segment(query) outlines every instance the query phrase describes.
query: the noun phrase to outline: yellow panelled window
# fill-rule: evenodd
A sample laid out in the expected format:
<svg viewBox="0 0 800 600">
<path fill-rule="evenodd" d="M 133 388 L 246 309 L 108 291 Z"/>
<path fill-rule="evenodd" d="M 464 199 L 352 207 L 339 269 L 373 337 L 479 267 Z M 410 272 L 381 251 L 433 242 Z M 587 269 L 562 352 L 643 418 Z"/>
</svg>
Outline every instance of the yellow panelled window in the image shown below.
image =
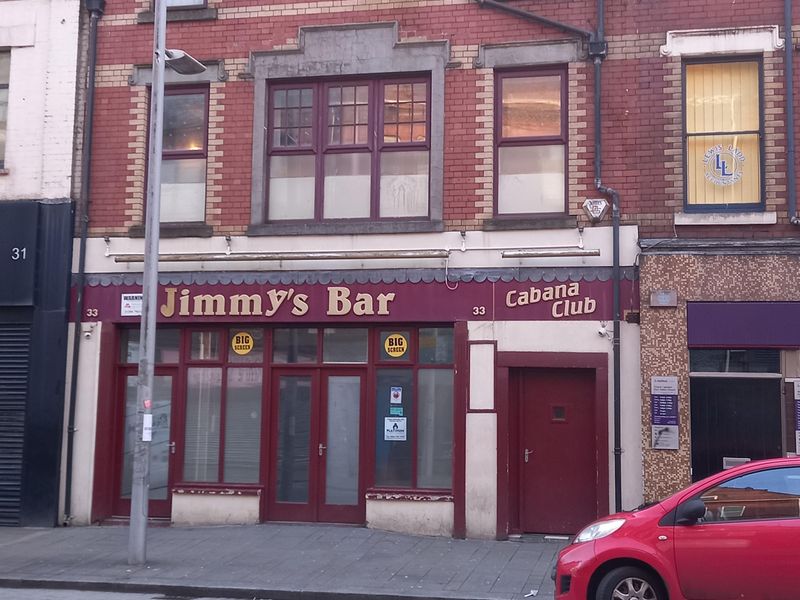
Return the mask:
<svg viewBox="0 0 800 600">
<path fill-rule="evenodd" d="M 762 201 L 761 162 L 761 145 L 763 137 L 761 127 L 760 64 L 757 59 L 706 63 L 686 63 L 685 68 L 684 109 L 685 113 L 686 197 L 687 207 L 710 209 L 751 209 L 759 207 Z"/>
</svg>

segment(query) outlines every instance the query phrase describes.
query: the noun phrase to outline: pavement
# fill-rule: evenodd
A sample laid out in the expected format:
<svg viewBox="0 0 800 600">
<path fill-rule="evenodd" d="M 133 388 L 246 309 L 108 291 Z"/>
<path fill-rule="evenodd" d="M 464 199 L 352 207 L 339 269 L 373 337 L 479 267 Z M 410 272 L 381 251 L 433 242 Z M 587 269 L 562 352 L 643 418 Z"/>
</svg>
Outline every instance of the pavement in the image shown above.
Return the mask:
<svg viewBox="0 0 800 600">
<path fill-rule="evenodd" d="M 103 526 L 46 528 L 0 528 L 0 588 L 42 588 L 93 591 L 155 593 L 190 598 L 207 596 L 278 600 L 406 600 L 416 598 L 479 600 L 515 600 L 527 596 L 553 598 L 553 584 L 549 575 L 558 550 L 568 542 L 538 536 L 526 536 L 510 541 L 468 540 L 398 534 L 354 526 L 274 523 L 244 526 L 206 527 L 149 527 L 147 533 L 147 565 L 128 566 L 128 526 Z"/>
</svg>

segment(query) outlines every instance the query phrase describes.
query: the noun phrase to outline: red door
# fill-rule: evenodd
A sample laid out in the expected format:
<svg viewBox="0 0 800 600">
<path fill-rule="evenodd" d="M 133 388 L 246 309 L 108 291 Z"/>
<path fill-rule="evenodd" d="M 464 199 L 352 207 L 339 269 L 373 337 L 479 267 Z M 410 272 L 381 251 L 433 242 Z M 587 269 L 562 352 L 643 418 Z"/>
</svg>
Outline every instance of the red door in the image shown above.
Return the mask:
<svg viewBox="0 0 800 600">
<path fill-rule="evenodd" d="M 177 373 L 175 369 L 157 367 L 155 370 L 152 403 L 153 427 L 152 440 L 150 444 L 149 499 L 148 513 L 151 518 L 171 518 L 171 492 L 175 462 L 176 437 L 174 411 L 176 395 Z M 124 418 L 119 419 L 120 434 L 117 454 L 114 499 L 114 516 L 129 516 L 130 506 L 137 410 L 137 369 L 125 369 L 121 375 L 121 393 L 118 397 L 124 398 Z"/>
<path fill-rule="evenodd" d="M 288 370 L 274 372 L 272 427 L 273 457 L 268 514 L 269 520 L 283 520 L 363 523 L 365 519 L 365 505 L 361 466 L 362 418 L 365 397 L 364 374 L 359 371 L 343 369 Z"/>
<path fill-rule="evenodd" d="M 598 493 L 607 493 L 598 489 L 598 464 L 595 425 L 595 371 L 586 369 L 526 369 L 519 372 L 518 400 L 520 419 L 519 445 L 517 458 L 520 477 L 520 527 L 525 532 L 561 534 L 574 533 L 598 516 Z"/>
</svg>

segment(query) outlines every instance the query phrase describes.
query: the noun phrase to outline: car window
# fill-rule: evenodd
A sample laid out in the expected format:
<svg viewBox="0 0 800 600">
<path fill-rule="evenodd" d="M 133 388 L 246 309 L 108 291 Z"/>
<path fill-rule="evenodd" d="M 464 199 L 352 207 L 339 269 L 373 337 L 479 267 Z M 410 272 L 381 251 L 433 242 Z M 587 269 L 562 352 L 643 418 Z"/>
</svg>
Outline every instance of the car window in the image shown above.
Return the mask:
<svg viewBox="0 0 800 600">
<path fill-rule="evenodd" d="M 707 507 L 704 522 L 795 518 L 800 518 L 800 467 L 785 467 L 754 472 L 730 479 L 701 493 L 700 497 Z"/>
</svg>

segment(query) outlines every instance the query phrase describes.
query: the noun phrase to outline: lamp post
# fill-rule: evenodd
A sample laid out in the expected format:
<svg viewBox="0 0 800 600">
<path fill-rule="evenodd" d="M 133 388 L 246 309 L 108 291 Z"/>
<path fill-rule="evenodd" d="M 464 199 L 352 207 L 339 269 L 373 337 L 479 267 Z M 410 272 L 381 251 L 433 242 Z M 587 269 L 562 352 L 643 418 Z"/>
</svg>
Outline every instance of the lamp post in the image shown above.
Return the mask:
<svg viewBox="0 0 800 600">
<path fill-rule="evenodd" d="M 136 432 L 134 445 L 128 564 L 144 564 L 146 560 L 146 535 L 148 518 L 150 443 L 152 435 L 152 409 L 154 378 L 155 346 L 160 212 L 161 168 L 163 132 L 164 86 L 165 66 L 169 66 L 179 74 L 196 74 L 205 71 L 205 66 L 183 51 L 166 49 L 166 0 L 156 0 L 154 8 L 154 50 L 152 71 L 147 189 L 145 213 L 144 267 L 137 390 Z"/>
</svg>

